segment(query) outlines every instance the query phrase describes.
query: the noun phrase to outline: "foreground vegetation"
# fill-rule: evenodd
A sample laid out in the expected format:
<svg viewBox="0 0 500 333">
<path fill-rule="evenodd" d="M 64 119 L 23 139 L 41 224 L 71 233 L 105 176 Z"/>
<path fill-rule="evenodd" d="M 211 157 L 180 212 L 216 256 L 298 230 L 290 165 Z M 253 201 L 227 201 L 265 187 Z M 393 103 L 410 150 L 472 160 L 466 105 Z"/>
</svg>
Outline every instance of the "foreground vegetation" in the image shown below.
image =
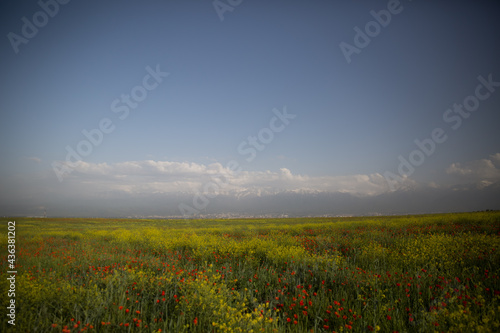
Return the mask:
<svg viewBox="0 0 500 333">
<path fill-rule="evenodd" d="M 214 220 L 141 220 L 16 218 L 16 332 L 252 332 L 394 332 L 496 332 L 500 330 L 500 212 L 393 217 Z M 2 224 L 0 285 L 2 310 L 8 305 L 7 291 L 7 219 Z M 6 316 L 2 314 L 0 331 L 11 329 Z"/>
</svg>

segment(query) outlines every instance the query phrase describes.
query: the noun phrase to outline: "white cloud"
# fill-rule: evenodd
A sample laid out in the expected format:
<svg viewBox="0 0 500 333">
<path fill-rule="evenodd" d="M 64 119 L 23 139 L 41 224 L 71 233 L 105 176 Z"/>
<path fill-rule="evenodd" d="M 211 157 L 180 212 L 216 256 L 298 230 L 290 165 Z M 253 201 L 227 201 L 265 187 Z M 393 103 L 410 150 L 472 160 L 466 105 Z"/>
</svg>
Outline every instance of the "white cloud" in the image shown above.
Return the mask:
<svg viewBox="0 0 500 333">
<path fill-rule="evenodd" d="M 36 163 L 41 163 L 42 161 L 40 158 L 36 157 L 31 157 L 27 158 L 27 159 L 32 161 Z"/>
<path fill-rule="evenodd" d="M 464 163 L 452 163 L 446 170 L 447 174 L 452 175 L 463 181 L 473 182 L 481 186 L 492 184 L 493 182 L 500 181 L 500 153 L 496 153 L 485 159 L 477 160 Z"/>
<path fill-rule="evenodd" d="M 498 168 L 500 168 L 500 153 L 498 153 L 490 155 L 490 159 L 494 165 Z"/>
<path fill-rule="evenodd" d="M 196 194 L 203 194 L 211 200 L 213 192 L 227 196 L 218 201 L 213 201 L 212 209 L 224 212 L 244 208 L 253 213 L 258 213 L 260 208 L 254 206 L 254 201 L 244 201 L 247 196 L 251 198 L 255 195 L 270 195 L 282 193 L 297 193 L 275 198 L 310 198 L 317 199 L 324 212 L 332 211 L 330 198 L 349 198 L 345 196 L 321 195 L 332 193 L 345 193 L 353 196 L 342 204 L 346 211 L 357 211 L 358 202 L 368 202 L 380 194 L 391 194 L 386 179 L 379 173 L 336 176 L 313 176 L 297 174 L 287 168 L 276 170 L 234 172 L 219 163 L 196 163 L 144 160 L 109 164 L 81 162 L 76 163 L 72 172 L 60 183 L 52 170 L 26 177 L 20 175 L 14 179 L 0 179 L 0 187 L 14 189 L 9 192 L 0 193 L 0 201 L 6 207 L 17 207 L 22 205 L 31 207 L 42 206 L 49 207 L 52 212 L 59 214 L 86 214 L 97 208 L 108 214 L 151 214 L 179 214 L 178 203 L 194 205 Z M 486 159 L 464 163 L 453 163 L 446 171 L 455 178 L 451 188 L 439 182 L 419 184 L 407 177 L 397 184 L 410 195 L 416 195 L 417 200 L 408 202 L 407 206 L 410 212 L 420 202 L 426 202 L 428 196 L 423 194 L 430 188 L 441 193 L 463 193 L 460 188 L 472 189 L 472 187 L 452 187 L 461 184 L 469 185 L 475 183 L 474 189 L 480 189 L 500 180 L 500 154 L 495 154 Z M 281 199 L 275 202 L 272 196 L 266 198 L 270 206 L 281 205 L 279 209 L 299 209 L 300 201 L 287 203 L 283 203 Z M 390 196 L 388 201 L 378 201 L 388 197 L 381 196 L 373 201 L 385 207 L 389 211 L 402 203 L 395 203 L 396 196 Z M 471 201 L 467 198 L 464 205 Z M 38 209 L 34 214 L 41 214 Z M 358 201 L 355 197 L 362 198 Z M 408 198 L 405 194 L 402 198 Z"/>
<path fill-rule="evenodd" d="M 376 195 L 387 191 L 387 184 L 383 176 L 377 173 L 369 175 L 357 175 L 313 177 L 295 174 L 287 168 L 282 168 L 278 171 L 243 171 L 236 173 L 219 163 L 206 164 L 179 162 L 144 160 L 146 161 L 131 161 L 112 164 L 79 162 L 74 165 L 73 172 L 63 181 L 75 186 L 93 192 L 112 192 L 117 191 L 132 194 L 163 193 L 195 193 L 203 190 L 205 186 L 217 184 L 218 193 L 225 194 L 252 193 L 256 194 L 269 193 L 276 193 L 285 191 L 304 192 L 341 192 L 356 195 Z"/>
</svg>

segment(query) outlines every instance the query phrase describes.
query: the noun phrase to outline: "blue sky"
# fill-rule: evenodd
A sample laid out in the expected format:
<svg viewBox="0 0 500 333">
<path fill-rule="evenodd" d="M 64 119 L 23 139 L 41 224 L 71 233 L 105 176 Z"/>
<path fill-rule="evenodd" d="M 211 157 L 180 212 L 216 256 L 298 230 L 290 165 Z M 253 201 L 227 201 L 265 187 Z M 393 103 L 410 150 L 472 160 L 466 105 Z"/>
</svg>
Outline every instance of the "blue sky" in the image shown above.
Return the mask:
<svg viewBox="0 0 500 333">
<path fill-rule="evenodd" d="M 500 83 L 499 5 L 492 1 L 361 1 L 221 1 L 217 2 L 173 1 L 69 1 L 66 5 L 54 1 L 26 1 L 22 3 L 9 0 L 2 3 L 1 89 L 4 93 L 1 100 L 0 193 L 2 215 L 36 215 L 44 208 L 56 214 L 72 214 L 62 209 L 64 199 L 71 198 L 76 205 L 85 198 L 109 198 L 109 204 L 125 193 L 139 208 L 148 195 L 181 193 L 187 195 L 200 193 L 213 175 L 226 175 L 230 181 L 217 189 L 220 196 L 247 193 L 273 195 L 282 192 L 340 192 L 358 196 L 375 196 L 396 190 L 414 191 L 428 187 L 450 190 L 462 185 L 473 189 L 496 186 L 500 180 L 500 154 L 499 125 L 500 87 L 480 88 L 487 95 L 455 131 L 443 117 L 446 111 L 476 92 L 479 76 Z M 71 171 L 59 180 L 53 165 L 64 165 L 68 146 L 74 150 L 85 137 L 81 131 L 97 129 L 102 119 L 109 119 L 114 127 L 80 162 L 70 166 Z M 428 139 L 435 128 L 441 128 L 447 137 L 409 176 L 398 173 L 399 155 L 406 159 L 417 147 L 414 141 Z M 270 126 L 275 112 L 295 115 L 249 163 L 237 147 Z M 155 87 L 123 120 L 111 107 L 114 101 L 141 89 L 148 68 L 167 73 Z M 370 42 L 347 60 L 340 46 L 341 42 L 356 46 L 355 26 L 365 32 L 366 25 L 375 20 L 372 10 L 388 22 L 371 35 Z M 23 37 L 23 25 L 44 18 L 48 18 L 25 43 L 11 42 Z M 388 187 L 387 172 L 400 177 L 397 186 Z M 243 171 L 235 175 L 226 165 L 235 160 Z M 234 5 L 219 15 L 213 3 Z M 45 5 L 54 17 L 41 13 Z"/>
</svg>

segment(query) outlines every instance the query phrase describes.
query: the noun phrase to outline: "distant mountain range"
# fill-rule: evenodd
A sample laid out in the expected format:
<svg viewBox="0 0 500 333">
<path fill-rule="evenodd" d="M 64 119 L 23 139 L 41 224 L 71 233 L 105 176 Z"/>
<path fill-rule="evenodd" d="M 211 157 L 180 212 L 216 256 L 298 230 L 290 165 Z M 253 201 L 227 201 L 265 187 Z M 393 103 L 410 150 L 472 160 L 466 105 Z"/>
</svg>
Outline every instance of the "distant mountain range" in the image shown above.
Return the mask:
<svg viewBox="0 0 500 333">
<path fill-rule="evenodd" d="M 185 217 L 250 216 L 279 216 L 286 215 L 290 217 L 300 216 L 375 215 L 407 214 L 474 211 L 500 208 L 500 181 L 489 185 L 464 185 L 446 188 L 421 187 L 394 191 L 372 196 L 357 196 L 346 193 L 310 191 L 249 191 L 220 195 L 209 200 L 205 208 L 197 211 L 197 215 L 190 215 Z M 183 204 L 193 208 L 193 195 L 188 193 L 176 194 L 148 194 L 131 196 L 122 192 L 110 193 L 106 198 L 92 198 L 76 202 L 69 200 L 56 206 L 47 205 L 47 216 L 116 217 L 183 217 L 178 205 Z M 15 211 L 15 207 L 0 207 L 6 211 Z M 39 215 L 38 209 L 34 214 Z"/>
</svg>

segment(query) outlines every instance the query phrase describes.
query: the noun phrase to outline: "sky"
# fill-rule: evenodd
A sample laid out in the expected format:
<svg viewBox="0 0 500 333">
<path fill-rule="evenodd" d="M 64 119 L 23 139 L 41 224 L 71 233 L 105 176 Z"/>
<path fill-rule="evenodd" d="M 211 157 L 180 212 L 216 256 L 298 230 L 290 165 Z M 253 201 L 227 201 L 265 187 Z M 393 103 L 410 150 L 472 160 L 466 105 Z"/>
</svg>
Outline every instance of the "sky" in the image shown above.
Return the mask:
<svg viewBox="0 0 500 333">
<path fill-rule="evenodd" d="M 12 216 L 94 216 L 179 216 L 186 217 L 228 214 L 251 216 L 276 214 L 300 216 L 330 214 L 401 214 L 500 209 L 500 61 L 500 4 L 494 1 L 248 1 L 242 0 L 190 1 L 76 1 L 60 0 L 22 1 L 6 0 L 0 6 L 1 45 L 0 154 L 0 215 Z"/>
</svg>

